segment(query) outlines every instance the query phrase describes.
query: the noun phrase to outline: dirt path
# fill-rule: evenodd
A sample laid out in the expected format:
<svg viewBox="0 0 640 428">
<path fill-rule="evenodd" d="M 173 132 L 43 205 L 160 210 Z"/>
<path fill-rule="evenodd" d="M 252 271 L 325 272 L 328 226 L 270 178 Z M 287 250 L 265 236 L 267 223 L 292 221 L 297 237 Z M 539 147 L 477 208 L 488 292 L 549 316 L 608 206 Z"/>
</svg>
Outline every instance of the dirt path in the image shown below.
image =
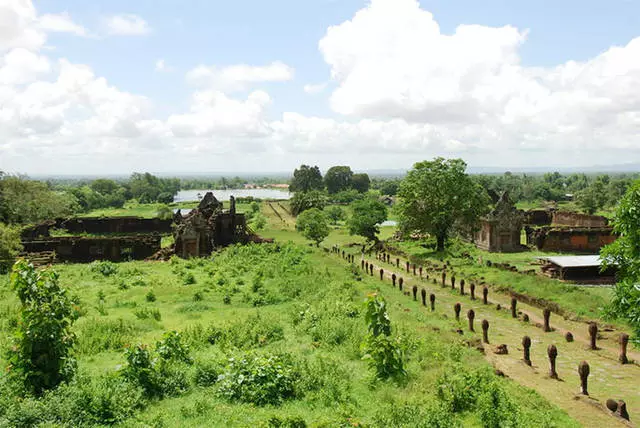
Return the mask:
<svg viewBox="0 0 640 428">
<path fill-rule="evenodd" d="M 414 285 L 436 295 L 436 315 L 445 315 L 451 319 L 452 327 L 463 329 L 465 338 L 481 338 L 481 323 L 484 318 L 489 322 L 489 344 L 484 345 L 486 358 L 498 369 L 517 382 L 533 389 L 560 407 L 585 426 L 634 426 L 613 416 L 604 406 L 608 398 L 625 400 L 632 422 L 640 419 L 640 367 L 636 364 L 621 365 L 618 361 L 618 339 L 620 332 L 612 331 L 600 332 L 596 351 L 589 350 L 588 324 L 565 319 L 552 313 L 550 324 L 554 331 L 545 333 L 542 328 L 542 310 L 521 302 L 517 305 L 519 313 L 518 319 L 512 318 L 510 308 L 510 296 L 490 291 L 488 305 L 482 304 L 482 287 L 476 287 L 476 300 L 470 300 L 468 281 L 465 288 L 465 295 L 460 295 L 459 285 L 460 277 L 456 278 L 456 288 L 452 291 L 449 277 L 445 288 L 441 286 L 440 272 L 423 272 L 423 279 L 405 271 L 403 263 L 398 267 L 379 260 L 363 259 L 374 266 L 374 277 L 379 278 L 379 268 L 384 269 L 384 282 L 391 288 L 391 277 L 393 273 L 404 279 L 404 291 L 410 291 Z M 589 397 L 578 395 L 580 383 L 577 368 L 580 361 L 586 361 L 590 364 Z M 548 377 L 549 363 L 546 350 L 550 344 L 555 344 L 558 350 L 557 369 L 560 380 L 554 380 Z M 523 363 L 522 338 L 526 335 L 531 338 L 531 368 Z M 421 306 L 419 290 L 417 303 L 407 296 L 407 305 L 431 315 L 430 309 Z M 466 314 L 469 309 L 475 310 L 475 333 L 469 332 Z M 507 344 L 508 355 L 498 355 L 493 352 L 497 344 Z M 453 306 L 456 302 L 462 305 L 460 321 L 455 322 Z M 629 349 L 628 358 L 640 362 L 640 354 Z M 574 342 L 568 343 L 563 336 L 568 330 L 574 335 Z M 527 324 L 522 320 L 525 313 L 531 318 Z M 431 281 L 435 274 L 438 278 L 436 285 Z M 498 303 L 503 308 L 497 311 Z M 361 259 L 356 257 L 358 265 Z"/>
</svg>

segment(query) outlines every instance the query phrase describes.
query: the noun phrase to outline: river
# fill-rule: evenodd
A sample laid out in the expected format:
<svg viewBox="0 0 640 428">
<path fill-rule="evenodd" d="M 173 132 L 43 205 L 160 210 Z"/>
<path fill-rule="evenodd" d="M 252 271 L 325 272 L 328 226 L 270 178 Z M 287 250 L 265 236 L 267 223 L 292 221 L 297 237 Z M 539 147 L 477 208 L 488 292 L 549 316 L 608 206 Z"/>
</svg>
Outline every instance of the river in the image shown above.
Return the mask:
<svg viewBox="0 0 640 428">
<path fill-rule="evenodd" d="M 223 201 L 228 201 L 232 195 L 236 198 L 252 197 L 260 199 L 275 199 L 286 200 L 290 199 L 291 194 L 287 191 L 276 189 L 230 189 L 226 190 L 180 190 L 174 198 L 174 202 L 186 202 L 197 201 L 208 192 L 211 191 L 218 200 Z"/>
</svg>

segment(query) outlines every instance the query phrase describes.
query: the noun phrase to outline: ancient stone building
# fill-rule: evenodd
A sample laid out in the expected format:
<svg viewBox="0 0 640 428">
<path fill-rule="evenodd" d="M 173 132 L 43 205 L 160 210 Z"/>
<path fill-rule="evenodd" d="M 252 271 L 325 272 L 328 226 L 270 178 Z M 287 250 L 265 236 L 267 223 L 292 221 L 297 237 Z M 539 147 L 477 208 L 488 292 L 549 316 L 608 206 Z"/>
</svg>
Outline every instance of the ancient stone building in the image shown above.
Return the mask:
<svg viewBox="0 0 640 428">
<path fill-rule="evenodd" d="M 506 191 L 499 198 L 495 205 L 494 209 L 482 220 L 480 230 L 474 234 L 474 241 L 477 246 L 482 249 L 493 252 L 513 252 L 525 249 L 521 244 L 521 233 L 524 220 L 524 215 L 522 211 L 517 209 L 514 204 L 510 199 Z"/>
<path fill-rule="evenodd" d="M 586 227 L 563 227 L 546 226 L 535 228 L 525 228 L 527 235 L 527 244 L 533 246 L 542 251 L 587 253 L 592 254 L 598 253 L 601 248 L 614 242 L 617 238 L 611 227 L 596 227 L 592 228 Z"/>
<path fill-rule="evenodd" d="M 245 214 L 237 214 L 235 208 L 235 199 L 231 197 L 229 211 L 223 211 L 223 204 L 214 197 L 213 193 L 208 192 L 204 197 L 197 208 L 184 217 L 178 212 L 174 218 L 175 228 L 175 254 L 184 258 L 208 256 L 217 248 L 236 243 L 246 243 L 252 240 L 253 234 L 247 229 Z"/>
</svg>

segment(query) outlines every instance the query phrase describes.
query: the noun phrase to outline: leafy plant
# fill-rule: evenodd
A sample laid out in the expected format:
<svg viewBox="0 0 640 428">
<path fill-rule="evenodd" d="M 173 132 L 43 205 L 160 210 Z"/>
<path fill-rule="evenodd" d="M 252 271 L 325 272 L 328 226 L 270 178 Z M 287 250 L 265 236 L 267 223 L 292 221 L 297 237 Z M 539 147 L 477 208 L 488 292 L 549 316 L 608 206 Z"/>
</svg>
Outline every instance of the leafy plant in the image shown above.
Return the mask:
<svg viewBox="0 0 640 428">
<path fill-rule="evenodd" d="M 315 242 L 317 246 L 328 236 L 330 231 L 328 225 L 328 221 L 324 212 L 317 208 L 312 208 L 305 211 L 298 216 L 296 223 L 296 229 L 301 232 L 304 237 Z"/>
<path fill-rule="evenodd" d="M 16 258 L 22 249 L 19 228 L 6 225 L 0 222 L 0 275 L 7 273 Z"/>
<path fill-rule="evenodd" d="M 114 275 L 118 273 L 118 267 L 115 263 L 108 261 L 95 261 L 90 264 L 90 270 L 95 273 L 98 273 L 106 277 Z"/>
<path fill-rule="evenodd" d="M 67 291 L 59 286 L 57 273 L 50 269 L 37 271 L 33 265 L 21 259 L 15 263 L 11 275 L 11 287 L 17 294 L 21 303 L 19 323 L 14 335 L 14 345 L 9 352 L 9 371 L 18 375 L 29 389 L 38 394 L 55 387 L 62 382 L 71 379 L 75 371 L 75 360 L 70 353 L 75 341 L 75 336 L 71 329 L 77 315 L 71 298 L 67 295 Z"/>
</svg>

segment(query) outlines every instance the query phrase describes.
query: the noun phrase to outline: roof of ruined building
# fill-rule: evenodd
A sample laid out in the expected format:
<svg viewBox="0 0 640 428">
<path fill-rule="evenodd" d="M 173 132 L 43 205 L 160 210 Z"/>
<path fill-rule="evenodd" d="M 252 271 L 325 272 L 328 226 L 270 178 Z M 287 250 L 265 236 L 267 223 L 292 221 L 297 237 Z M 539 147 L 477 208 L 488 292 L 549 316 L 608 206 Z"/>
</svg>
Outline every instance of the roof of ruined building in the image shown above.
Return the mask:
<svg viewBox="0 0 640 428">
<path fill-rule="evenodd" d="M 540 257 L 539 259 L 555 264 L 562 268 L 594 267 L 598 267 L 602 265 L 602 258 L 598 255 L 585 255 L 583 256 L 562 256 Z"/>
</svg>

